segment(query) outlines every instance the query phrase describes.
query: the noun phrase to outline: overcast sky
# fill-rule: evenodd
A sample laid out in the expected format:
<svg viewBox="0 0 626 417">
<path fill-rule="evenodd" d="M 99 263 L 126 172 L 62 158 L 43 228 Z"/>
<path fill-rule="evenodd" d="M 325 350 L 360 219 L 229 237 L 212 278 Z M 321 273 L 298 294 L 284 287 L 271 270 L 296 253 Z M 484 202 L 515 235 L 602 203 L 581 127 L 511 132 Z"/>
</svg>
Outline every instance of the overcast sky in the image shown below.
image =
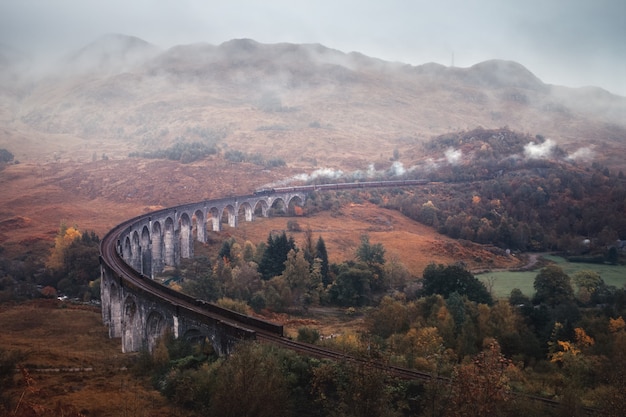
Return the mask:
<svg viewBox="0 0 626 417">
<path fill-rule="evenodd" d="M 492 58 L 518 61 L 546 83 L 576 87 L 592 85 L 626 96 L 626 0 L 314 0 L 308 1 L 284 0 L 0 0 L 0 43 L 28 51 L 38 50 L 63 54 L 81 47 L 105 34 L 116 33 L 136 36 L 163 48 L 181 44 L 204 42 L 216 44 L 235 38 L 250 38 L 263 43 L 289 42 L 296 43 L 317 43 L 346 52 L 357 51 L 369 56 L 416 65 L 431 62 L 464 67 Z"/>
</svg>

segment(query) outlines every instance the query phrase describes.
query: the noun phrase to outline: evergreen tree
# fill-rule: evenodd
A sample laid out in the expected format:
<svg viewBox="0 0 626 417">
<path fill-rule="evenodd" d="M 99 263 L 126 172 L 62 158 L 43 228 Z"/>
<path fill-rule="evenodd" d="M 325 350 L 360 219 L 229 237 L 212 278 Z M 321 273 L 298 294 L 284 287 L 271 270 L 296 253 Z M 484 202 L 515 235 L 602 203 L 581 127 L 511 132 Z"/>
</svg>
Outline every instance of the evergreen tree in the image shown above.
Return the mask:
<svg viewBox="0 0 626 417">
<path fill-rule="evenodd" d="M 292 237 L 287 238 L 286 233 L 284 232 L 277 236 L 269 235 L 268 238 L 266 247 L 259 265 L 259 271 L 264 279 L 268 280 L 283 273 L 289 251 L 296 248 L 295 243 Z"/>
<path fill-rule="evenodd" d="M 322 281 L 324 288 L 331 284 L 331 279 L 329 275 L 329 266 L 328 255 L 324 240 L 321 236 L 320 236 L 317 242 L 315 251 L 316 253 L 315 257 L 320 260 L 320 272 Z"/>
</svg>

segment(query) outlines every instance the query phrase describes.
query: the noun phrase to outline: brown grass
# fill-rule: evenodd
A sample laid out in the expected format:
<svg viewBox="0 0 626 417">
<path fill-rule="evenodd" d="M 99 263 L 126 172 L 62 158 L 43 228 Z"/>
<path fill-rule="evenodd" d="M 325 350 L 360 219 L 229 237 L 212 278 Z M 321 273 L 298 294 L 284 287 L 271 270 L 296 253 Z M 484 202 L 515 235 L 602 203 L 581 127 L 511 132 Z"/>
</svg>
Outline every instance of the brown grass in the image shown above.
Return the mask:
<svg viewBox="0 0 626 417">
<path fill-rule="evenodd" d="M 20 373 L 15 376 L 16 388 L 9 393 L 15 408 L 20 398 L 24 395 L 18 411 L 23 412 L 31 408 L 53 411 L 59 404 L 72 406 L 87 416 L 158 416 L 183 415 L 180 411 L 169 408 L 163 397 L 149 386 L 149 380 L 134 377 L 127 369 L 134 355 L 125 355 L 121 353 L 119 340 L 109 339 L 106 328 L 102 325 L 100 312 L 97 308 L 73 305 L 52 300 L 39 300 L 16 305 L 0 305 L 0 347 L 10 351 L 18 350 L 26 354 L 26 358 L 21 365 L 25 366 L 32 379 L 32 390 L 26 390 L 24 379 Z M 68 371 L 77 368 L 81 370 Z"/>
</svg>

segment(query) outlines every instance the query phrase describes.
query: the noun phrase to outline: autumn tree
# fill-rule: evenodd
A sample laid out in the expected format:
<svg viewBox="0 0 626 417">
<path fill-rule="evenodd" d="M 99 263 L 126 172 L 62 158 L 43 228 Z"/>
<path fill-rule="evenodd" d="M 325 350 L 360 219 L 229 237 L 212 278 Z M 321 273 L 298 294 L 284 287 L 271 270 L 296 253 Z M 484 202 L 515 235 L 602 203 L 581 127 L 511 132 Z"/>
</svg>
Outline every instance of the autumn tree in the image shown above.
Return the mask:
<svg viewBox="0 0 626 417">
<path fill-rule="evenodd" d="M 82 233 L 75 227 L 66 227 L 63 223 L 55 239 L 55 244 L 45 265 L 50 269 L 52 280 L 51 284 L 68 295 L 80 297 L 86 300 L 99 297 L 99 278 L 100 274 L 99 259 L 99 238 L 92 230 Z"/>
<path fill-rule="evenodd" d="M 384 296 L 377 308 L 372 310 L 367 314 L 366 323 L 370 332 L 383 338 L 387 338 L 393 334 L 407 331 L 410 323 L 406 306 L 401 301 L 395 300 L 388 296 Z"/>
<path fill-rule="evenodd" d="M 304 253 L 300 251 L 291 250 L 288 255 L 282 277 L 290 288 L 291 292 L 292 301 L 297 308 L 301 309 L 305 309 L 315 301 L 319 302 L 319 293 L 321 290 L 321 277 L 317 276 L 316 282 L 313 281 L 309 263 L 304 257 Z"/>
<path fill-rule="evenodd" d="M 506 407 L 511 398 L 511 390 L 507 373 L 515 366 L 501 354 L 499 344 L 493 340 L 482 352 L 475 356 L 471 363 L 459 365 L 455 371 L 452 379 L 451 394 L 444 415 L 452 417 L 469 417 L 496 416 L 505 414 Z"/>
<path fill-rule="evenodd" d="M 53 247 L 46 263 L 46 267 L 47 267 L 53 270 L 61 270 L 64 266 L 65 256 L 66 250 L 73 241 L 81 237 L 81 234 L 76 227 L 67 227 L 65 223 L 62 223 L 55 238 L 54 247 Z"/>
</svg>

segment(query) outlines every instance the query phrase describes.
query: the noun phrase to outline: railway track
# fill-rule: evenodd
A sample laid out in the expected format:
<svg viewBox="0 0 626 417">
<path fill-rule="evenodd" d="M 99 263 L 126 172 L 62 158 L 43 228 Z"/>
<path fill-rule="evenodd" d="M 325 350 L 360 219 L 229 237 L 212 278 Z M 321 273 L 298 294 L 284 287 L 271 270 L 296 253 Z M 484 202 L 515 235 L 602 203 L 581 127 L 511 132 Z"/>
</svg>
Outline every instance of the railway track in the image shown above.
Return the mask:
<svg viewBox="0 0 626 417">
<path fill-rule="evenodd" d="M 262 343 L 269 343 L 313 357 L 341 361 L 347 361 L 371 367 L 386 372 L 394 377 L 406 380 L 413 380 L 430 381 L 434 379 L 449 383 L 450 379 L 431 375 L 427 373 L 354 356 L 331 349 L 315 345 L 295 341 L 284 336 L 282 326 L 224 309 L 214 304 L 199 300 L 160 284 L 132 268 L 122 257 L 118 251 L 120 237 L 124 231 L 129 229 L 133 224 L 147 215 L 143 215 L 128 220 L 120 224 L 107 233 L 101 241 L 101 261 L 107 264 L 116 274 L 116 279 L 158 298 L 184 311 L 192 312 L 222 322 L 240 330 L 254 339 Z M 553 408 L 561 407 L 560 402 L 547 398 L 522 394 L 515 394 L 524 399 L 539 403 L 546 407 Z M 584 408 L 585 414 L 590 416 L 599 415 L 596 409 Z M 381 187 L 382 183 L 377 183 L 366 186 Z M 411 185 L 427 183 L 419 180 Z M 394 183 L 388 186 L 400 186 Z M 361 186 L 353 188 L 364 188 Z"/>
</svg>

